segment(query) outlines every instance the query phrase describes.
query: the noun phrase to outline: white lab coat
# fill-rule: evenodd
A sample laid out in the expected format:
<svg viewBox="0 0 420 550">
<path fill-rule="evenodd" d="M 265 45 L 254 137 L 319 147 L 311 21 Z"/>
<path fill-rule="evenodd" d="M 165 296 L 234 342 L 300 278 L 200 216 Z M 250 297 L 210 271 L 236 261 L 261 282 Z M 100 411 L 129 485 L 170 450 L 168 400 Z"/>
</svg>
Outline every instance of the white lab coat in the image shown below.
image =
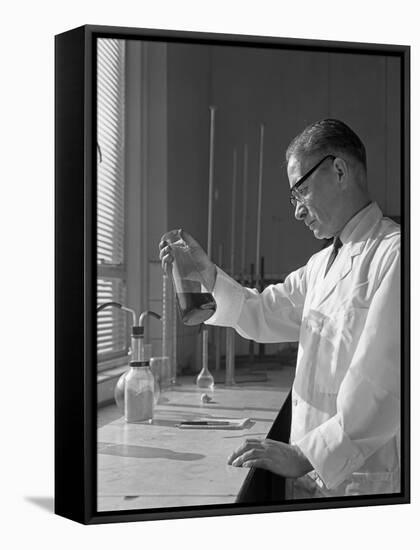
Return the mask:
<svg viewBox="0 0 420 550">
<path fill-rule="evenodd" d="M 290 274 L 283 283 L 267 287 L 262 293 L 242 287 L 219 269 L 214 290 L 217 309 L 209 324 L 234 327 L 241 336 L 261 342 L 299 341 L 296 374 L 292 391 L 292 421 L 290 442 L 298 446 L 315 468 L 312 472 L 295 480 L 288 480 L 287 493 L 289 498 L 303 498 L 400 492 L 400 226 L 383 216 L 376 203 L 371 203 L 348 222 L 340 236 L 343 246 L 325 278 L 324 271 L 331 251 L 329 247 L 312 256 L 307 265 Z"/>
</svg>

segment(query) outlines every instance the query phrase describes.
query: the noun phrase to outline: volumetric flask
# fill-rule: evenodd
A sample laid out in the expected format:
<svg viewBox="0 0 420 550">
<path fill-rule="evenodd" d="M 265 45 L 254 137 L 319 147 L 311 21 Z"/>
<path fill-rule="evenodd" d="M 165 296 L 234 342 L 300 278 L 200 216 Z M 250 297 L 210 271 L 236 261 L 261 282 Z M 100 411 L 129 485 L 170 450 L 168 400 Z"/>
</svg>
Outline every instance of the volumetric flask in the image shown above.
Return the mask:
<svg viewBox="0 0 420 550">
<path fill-rule="evenodd" d="M 181 229 L 168 232 L 161 238 L 170 246 L 174 260 L 172 264 L 171 273 L 173 283 L 176 295 L 179 312 L 182 321 L 186 326 L 199 325 L 211 317 L 216 309 L 216 303 L 212 295 L 205 288 L 203 279 L 194 257 L 194 250 L 187 244 L 183 238 Z"/>
</svg>

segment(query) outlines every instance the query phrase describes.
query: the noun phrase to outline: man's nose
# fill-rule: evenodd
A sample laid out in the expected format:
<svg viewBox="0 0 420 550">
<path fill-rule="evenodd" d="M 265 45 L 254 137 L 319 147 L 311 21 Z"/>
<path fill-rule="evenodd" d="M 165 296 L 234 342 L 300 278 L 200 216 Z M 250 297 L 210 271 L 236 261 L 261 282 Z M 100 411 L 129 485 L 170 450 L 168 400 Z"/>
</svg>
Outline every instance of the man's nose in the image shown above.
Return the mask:
<svg viewBox="0 0 420 550">
<path fill-rule="evenodd" d="M 296 219 L 299 221 L 304 219 L 307 213 L 307 210 L 303 204 L 297 201 L 294 214 Z"/>
</svg>

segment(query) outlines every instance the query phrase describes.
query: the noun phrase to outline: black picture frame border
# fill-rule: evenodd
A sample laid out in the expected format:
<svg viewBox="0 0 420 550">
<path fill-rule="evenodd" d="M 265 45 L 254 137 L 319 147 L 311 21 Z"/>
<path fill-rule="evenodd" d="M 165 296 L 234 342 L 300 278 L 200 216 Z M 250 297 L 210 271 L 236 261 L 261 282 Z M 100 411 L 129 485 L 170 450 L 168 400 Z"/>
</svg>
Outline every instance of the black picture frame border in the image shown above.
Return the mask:
<svg viewBox="0 0 420 550">
<path fill-rule="evenodd" d="M 55 347 L 55 513 L 83 524 L 90 524 L 277 512 L 410 503 L 410 213 L 410 47 L 406 45 L 377 44 L 209 33 L 90 25 L 85 25 L 55 36 L 55 39 Z M 401 494 L 389 495 L 301 500 L 269 504 L 241 504 L 99 512 L 96 507 L 97 484 L 96 429 L 96 334 L 96 295 L 93 287 L 96 277 L 96 161 L 96 57 L 96 39 L 104 37 L 157 41 L 301 50 L 395 56 L 401 59 L 401 114 L 402 250 L 403 269 L 402 286 L 402 375 L 401 428 L 402 481 Z"/>
</svg>

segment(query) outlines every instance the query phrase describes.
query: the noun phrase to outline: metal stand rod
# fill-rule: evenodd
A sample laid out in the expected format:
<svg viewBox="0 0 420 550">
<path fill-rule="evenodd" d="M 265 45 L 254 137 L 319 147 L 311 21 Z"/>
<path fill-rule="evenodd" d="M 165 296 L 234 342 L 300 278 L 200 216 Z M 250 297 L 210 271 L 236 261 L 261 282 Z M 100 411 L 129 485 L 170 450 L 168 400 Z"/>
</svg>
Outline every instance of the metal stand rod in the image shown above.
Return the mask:
<svg viewBox="0 0 420 550">
<path fill-rule="evenodd" d="M 210 139 L 209 162 L 209 178 L 208 201 L 208 223 L 207 246 L 207 252 L 209 259 L 211 259 L 212 253 L 212 233 L 213 211 L 213 197 L 214 193 L 213 189 L 214 183 L 214 146 L 215 124 L 215 112 L 216 108 L 214 106 L 210 106 Z"/>
<path fill-rule="evenodd" d="M 236 190 L 237 168 L 237 164 L 236 149 L 234 149 L 233 154 L 233 165 L 232 188 L 232 193 L 231 216 L 231 236 L 230 259 L 230 274 L 234 279 L 235 273 L 235 236 L 236 214 Z"/>
<path fill-rule="evenodd" d="M 265 286 L 264 277 L 264 257 L 261 257 L 260 262 L 260 286 L 259 291 L 261 292 L 263 291 Z M 265 354 L 265 344 L 261 343 L 260 345 L 259 343 L 259 358 L 263 358 Z"/>
<path fill-rule="evenodd" d="M 227 386 L 235 384 L 235 332 L 233 328 L 226 328 L 226 364 L 225 383 Z"/>
<path fill-rule="evenodd" d="M 176 384 L 176 358 L 173 357 L 172 352 L 174 345 L 175 345 L 173 341 L 176 336 L 176 330 L 171 335 L 171 327 L 175 328 L 171 325 L 176 321 L 176 316 L 174 322 L 172 308 L 172 286 L 166 274 L 164 274 L 163 277 L 162 302 L 162 357 L 168 357 L 170 368 L 170 384 L 172 385 Z"/>
<path fill-rule="evenodd" d="M 221 364 L 220 358 L 221 352 L 221 341 L 220 327 L 215 326 L 213 331 L 214 335 L 215 343 L 215 370 L 219 372 Z"/>
<path fill-rule="evenodd" d="M 260 282 L 261 273 L 260 272 L 260 256 L 261 234 L 261 226 L 262 204 L 262 191 L 263 169 L 264 136 L 264 125 L 261 124 L 260 129 L 260 141 L 259 164 L 258 189 L 257 219 L 257 226 L 256 249 L 256 262 L 255 266 L 256 270 L 256 279 L 257 289 Z"/>
<path fill-rule="evenodd" d="M 202 368 L 206 370 L 207 370 L 208 366 L 208 329 L 203 327 L 202 336 L 202 341 L 203 345 L 202 348 Z"/>
<path fill-rule="evenodd" d="M 246 241 L 246 226 L 247 204 L 247 187 L 248 165 L 248 152 L 247 143 L 244 146 L 244 154 L 243 177 L 243 197 L 242 220 L 242 226 L 241 259 L 241 277 L 245 279 L 245 263 Z"/>
<path fill-rule="evenodd" d="M 212 253 L 212 231 L 213 219 L 214 177 L 214 152 L 215 130 L 215 113 L 216 107 L 210 105 L 210 128 L 209 163 L 209 175 L 208 198 L 208 221 L 207 244 L 207 252 L 209 259 L 211 259 Z M 205 353 L 208 358 L 208 335 L 207 330 L 203 330 L 202 336 L 202 340 L 203 358 Z"/>
<path fill-rule="evenodd" d="M 221 343 L 222 329 L 219 327 L 214 327 L 213 331 L 215 344 L 215 371 L 219 371 L 221 367 Z M 223 257 L 223 245 L 219 243 L 218 252 L 218 263 L 219 267 L 222 267 Z"/>
<path fill-rule="evenodd" d="M 255 359 L 254 352 L 254 343 L 251 339 L 249 342 L 249 360 L 251 364 L 253 364 Z M 255 282 L 254 279 L 254 265 L 252 262 L 250 265 L 250 287 L 253 288 Z"/>
<path fill-rule="evenodd" d="M 171 357 L 171 373 L 172 383 L 176 383 L 177 365 L 177 314 L 176 295 L 172 288 L 172 312 L 171 310 L 172 316 L 172 334 Z"/>
<path fill-rule="evenodd" d="M 236 149 L 233 150 L 233 165 L 232 188 L 231 220 L 231 241 L 230 274 L 234 279 L 235 241 L 236 203 L 236 188 L 237 166 Z M 226 328 L 226 361 L 225 384 L 230 385 L 234 384 L 235 366 L 235 333 L 233 328 Z"/>
</svg>

